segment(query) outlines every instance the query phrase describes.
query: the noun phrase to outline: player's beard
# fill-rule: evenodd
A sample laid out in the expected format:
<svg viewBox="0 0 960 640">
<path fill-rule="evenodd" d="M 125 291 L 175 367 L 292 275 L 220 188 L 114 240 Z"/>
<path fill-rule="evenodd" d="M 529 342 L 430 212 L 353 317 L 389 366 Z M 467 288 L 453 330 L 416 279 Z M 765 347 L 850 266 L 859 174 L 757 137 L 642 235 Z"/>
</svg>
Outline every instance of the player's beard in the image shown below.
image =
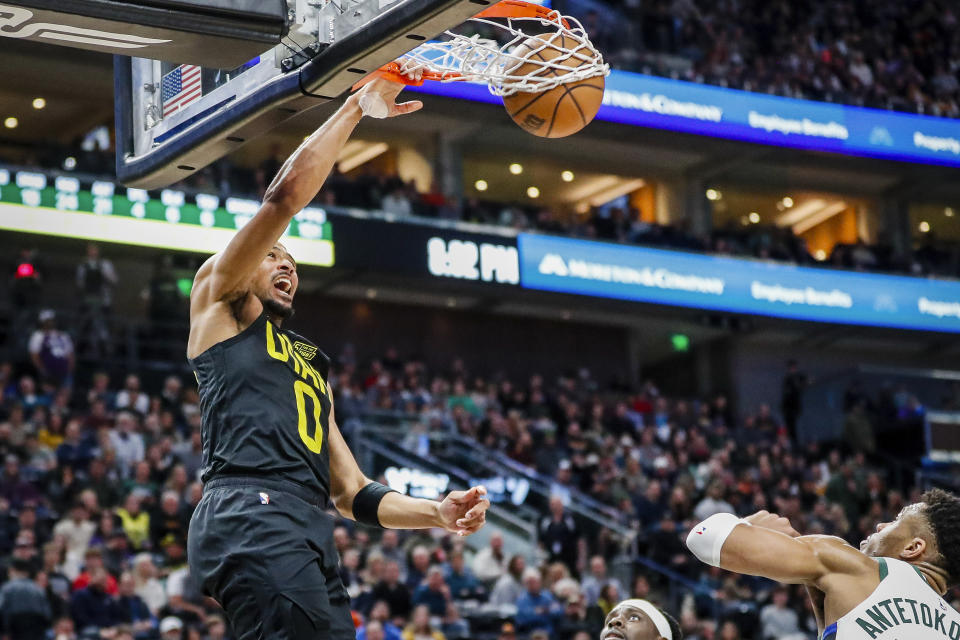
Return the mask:
<svg viewBox="0 0 960 640">
<path fill-rule="evenodd" d="M 262 300 L 262 304 L 270 315 L 286 320 L 286 319 L 292 318 L 295 312 L 293 307 L 282 303 L 270 297 L 265 298 L 267 299 Z"/>
</svg>

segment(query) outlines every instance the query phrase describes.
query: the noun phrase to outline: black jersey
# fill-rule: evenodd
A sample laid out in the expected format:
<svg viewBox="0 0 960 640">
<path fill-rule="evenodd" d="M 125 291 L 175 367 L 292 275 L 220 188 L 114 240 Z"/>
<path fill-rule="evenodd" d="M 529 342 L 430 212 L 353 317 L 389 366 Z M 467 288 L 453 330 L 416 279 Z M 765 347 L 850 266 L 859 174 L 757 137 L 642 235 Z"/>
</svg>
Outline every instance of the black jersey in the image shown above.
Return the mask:
<svg viewBox="0 0 960 640">
<path fill-rule="evenodd" d="M 191 360 L 198 382 L 202 417 L 203 481 L 226 475 L 263 476 L 295 482 L 317 493 L 324 502 L 328 499 L 330 488 L 329 452 L 327 438 L 331 405 L 327 390 L 329 359 L 314 345 L 294 333 L 278 329 L 263 313 L 243 332 L 214 346 Z"/>
</svg>

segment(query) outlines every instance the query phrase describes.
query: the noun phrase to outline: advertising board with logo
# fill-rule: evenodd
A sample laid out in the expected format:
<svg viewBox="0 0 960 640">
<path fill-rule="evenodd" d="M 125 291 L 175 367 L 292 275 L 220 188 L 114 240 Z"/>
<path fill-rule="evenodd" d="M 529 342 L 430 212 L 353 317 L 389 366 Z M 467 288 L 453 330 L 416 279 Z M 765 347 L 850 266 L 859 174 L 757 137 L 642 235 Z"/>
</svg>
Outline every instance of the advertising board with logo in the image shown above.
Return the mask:
<svg viewBox="0 0 960 640">
<path fill-rule="evenodd" d="M 925 116 L 781 97 L 674 80 L 614 70 L 607 79 L 603 103 L 597 116 L 600 120 L 773 145 L 918 162 L 960 166 L 960 120 Z M 501 99 L 489 93 L 485 85 L 462 83 L 426 83 L 412 90 L 439 95 L 499 104 Z"/>
<path fill-rule="evenodd" d="M 960 332 L 960 282 L 793 266 L 779 263 L 705 255 L 532 234 L 519 234 L 521 284 L 525 288 L 679 306 L 825 322 L 950 332 Z"/>
<path fill-rule="evenodd" d="M 519 261 L 515 237 L 509 234 L 503 236 L 465 231 L 407 221 L 391 221 L 378 217 L 344 214 L 331 209 L 331 219 L 335 225 L 339 250 L 338 264 L 342 266 L 413 275 L 419 275 L 444 280 L 484 283 L 509 286 L 519 286 Z"/>
</svg>

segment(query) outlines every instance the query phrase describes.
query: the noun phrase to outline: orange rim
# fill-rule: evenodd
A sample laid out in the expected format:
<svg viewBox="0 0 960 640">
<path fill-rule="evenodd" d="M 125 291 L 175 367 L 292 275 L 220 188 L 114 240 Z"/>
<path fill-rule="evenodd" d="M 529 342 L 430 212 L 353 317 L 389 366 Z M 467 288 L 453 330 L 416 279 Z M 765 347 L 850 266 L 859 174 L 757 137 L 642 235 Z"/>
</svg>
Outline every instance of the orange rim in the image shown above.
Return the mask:
<svg viewBox="0 0 960 640">
<path fill-rule="evenodd" d="M 501 1 L 477 14 L 473 17 L 490 18 L 540 18 L 546 20 L 557 11 L 545 7 L 520 0 L 501 0 Z M 565 20 L 561 18 L 560 22 L 564 27 L 569 29 L 569 23 Z"/>
<path fill-rule="evenodd" d="M 557 11 L 521 0 L 502 0 L 477 14 L 473 17 L 486 18 L 538 18 L 546 20 Z M 401 73 L 399 62 L 390 62 L 353 85 L 351 90 L 355 91 L 367 84 L 378 77 L 409 86 L 421 86 L 425 80 L 457 80 L 462 78 L 458 72 L 441 73 L 429 71 L 424 71 L 422 77 L 418 80 L 414 80 Z M 561 17 L 560 23 L 569 30 L 569 23 Z"/>
</svg>

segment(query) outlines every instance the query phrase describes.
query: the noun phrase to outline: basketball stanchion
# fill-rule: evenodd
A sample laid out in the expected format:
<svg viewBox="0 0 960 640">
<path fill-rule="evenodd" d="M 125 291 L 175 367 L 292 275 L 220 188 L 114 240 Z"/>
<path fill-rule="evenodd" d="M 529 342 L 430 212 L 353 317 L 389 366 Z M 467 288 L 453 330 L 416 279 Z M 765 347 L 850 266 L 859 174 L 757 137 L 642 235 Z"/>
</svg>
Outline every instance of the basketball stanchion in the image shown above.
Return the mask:
<svg viewBox="0 0 960 640">
<path fill-rule="evenodd" d="M 556 11 L 521 0 L 504 0 L 471 17 L 459 30 L 476 32 L 470 36 L 446 30 L 442 40 L 426 42 L 356 84 L 354 90 L 378 76 L 411 85 L 421 85 L 424 81 L 453 82 L 461 81 L 485 83 L 492 94 L 502 97 L 509 114 L 522 128 L 535 135 L 554 138 L 567 136 L 580 130 L 593 119 L 601 105 L 605 78 L 610 70 L 579 21 Z M 378 116 L 376 107 L 372 105 L 368 115 Z M 481 36 L 495 32 L 497 39 Z"/>
</svg>

